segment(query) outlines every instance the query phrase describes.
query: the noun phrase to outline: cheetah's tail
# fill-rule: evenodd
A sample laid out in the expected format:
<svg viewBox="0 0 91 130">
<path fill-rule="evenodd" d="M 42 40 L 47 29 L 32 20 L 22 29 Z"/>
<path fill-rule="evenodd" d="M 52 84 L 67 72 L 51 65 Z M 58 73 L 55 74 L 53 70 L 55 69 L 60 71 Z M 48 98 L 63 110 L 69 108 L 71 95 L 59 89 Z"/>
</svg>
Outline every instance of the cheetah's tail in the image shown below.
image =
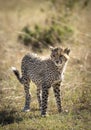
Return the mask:
<svg viewBox="0 0 91 130">
<path fill-rule="evenodd" d="M 21 80 L 19 72 L 15 67 L 11 67 L 12 70 L 17 78 L 20 82 L 21 84 Z"/>
</svg>

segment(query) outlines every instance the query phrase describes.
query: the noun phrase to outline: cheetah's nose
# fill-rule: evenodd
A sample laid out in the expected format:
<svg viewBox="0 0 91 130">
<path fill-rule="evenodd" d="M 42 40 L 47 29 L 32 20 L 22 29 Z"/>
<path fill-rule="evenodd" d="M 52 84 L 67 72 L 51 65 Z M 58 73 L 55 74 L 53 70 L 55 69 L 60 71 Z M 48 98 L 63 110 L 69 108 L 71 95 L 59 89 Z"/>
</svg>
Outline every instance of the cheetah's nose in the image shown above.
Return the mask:
<svg viewBox="0 0 91 130">
<path fill-rule="evenodd" d="M 62 64 L 62 60 L 60 60 L 60 64 Z"/>
<path fill-rule="evenodd" d="M 56 63 L 58 64 L 59 62 L 57 59 Z"/>
</svg>

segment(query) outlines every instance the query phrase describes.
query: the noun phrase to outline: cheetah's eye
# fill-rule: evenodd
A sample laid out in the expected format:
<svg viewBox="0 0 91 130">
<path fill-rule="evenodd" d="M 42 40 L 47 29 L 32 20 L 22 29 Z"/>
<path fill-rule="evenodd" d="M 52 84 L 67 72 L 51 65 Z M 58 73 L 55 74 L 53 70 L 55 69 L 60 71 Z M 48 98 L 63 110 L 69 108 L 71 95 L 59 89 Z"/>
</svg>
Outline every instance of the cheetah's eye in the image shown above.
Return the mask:
<svg viewBox="0 0 91 130">
<path fill-rule="evenodd" d="M 54 56 L 56 55 L 52 54 L 53 57 L 56 57 Z"/>
<path fill-rule="evenodd" d="M 64 56 L 60 55 L 60 59 L 61 58 Z"/>
</svg>

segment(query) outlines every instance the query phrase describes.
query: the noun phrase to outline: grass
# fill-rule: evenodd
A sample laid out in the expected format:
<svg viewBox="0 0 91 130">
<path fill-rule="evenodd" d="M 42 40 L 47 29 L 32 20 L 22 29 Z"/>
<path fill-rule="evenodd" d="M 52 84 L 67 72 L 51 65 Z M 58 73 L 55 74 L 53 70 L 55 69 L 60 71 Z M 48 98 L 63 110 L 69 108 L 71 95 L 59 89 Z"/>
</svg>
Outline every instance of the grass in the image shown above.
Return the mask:
<svg viewBox="0 0 91 130">
<path fill-rule="evenodd" d="M 63 17 L 66 12 L 62 12 L 62 17 L 60 15 L 61 22 L 59 23 L 64 25 L 64 23 L 68 25 L 67 22 L 74 27 L 74 37 L 71 37 L 63 42 L 62 45 L 70 48 L 71 50 L 70 58 L 65 75 L 65 78 L 62 85 L 61 90 L 62 104 L 63 108 L 63 112 L 58 114 L 54 96 L 52 89 L 50 91 L 49 99 L 48 112 L 49 116 L 44 118 L 40 117 L 40 112 L 38 109 L 38 105 L 36 93 L 36 87 L 32 82 L 31 87 L 32 98 L 31 107 L 31 111 L 27 113 L 21 111 L 23 107 L 24 103 L 24 93 L 23 86 L 18 82 L 16 78 L 10 70 L 11 66 L 15 66 L 20 70 L 20 62 L 22 58 L 28 51 L 32 52 L 30 48 L 26 48 L 18 43 L 16 39 L 21 29 L 28 24 L 33 28 L 36 24 L 42 27 L 46 25 L 46 21 L 49 16 L 49 21 L 52 14 L 56 15 L 53 7 L 49 8 L 49 3 L 45 1 L 45 5 L 43 1 L 40 2 L 36 1 L 27 1 L 27 3 L 21 0 L 17 5 L 17 1 L 12 0 L 11 4 L 6 2 L 6 3 L 0 1 L 1 10 L 0 15 L 1 22 L 0 27 L 0 130 L 62 130 L 91 130 L 91 60 L 90 55 L 91 41 L 90 37 L 81 34 L 80 31 L 84 34 L 90 34 L 91 30 L 90 29 L 90 24 L 89 20 L 91 20 L 90 13 L 87 12 L 90 11 L 90 4 L 88 4 L 88 7 L 83 10 L 77 10 L 79 11 L 73 9 L 73 15 L 71 11 L 71 16 L 67 16 Z M 40 55 L 49 55 L 49 50 L 43 50 L 43 53 Z M 63 18 L 68 21 L 62 21 Z M 31 9 L 30 5 L 31 3 Z M 63 10 L 63 5 L 62 8 Z"/>
<path fill-rule="evenodd" d="M 32 98 L 31 107 L 31 111 L 25 113 L 21 111 L 23 107 L 24 101 L 24 93 L 23 88 L 18 82 L 13 75 L 14 74 L 9 74 L 7 80 L 3 80 L 2 83 L 3 88 L 1 93 L 2 99 L 1 97 L 0 117 L 0 130 L 20 130 L 24 129 L 29 130 L 60 130 L 58 129 L 67 130 L 89 130 L 91 129 L 90 125 L 91 121 L 91 110 L 90 108 L 91 104 L 90 100 L 91 98 L 90 94 L 91 90 L 90 90 L 89 86 L 91 82 L 90 81 L 91 74 L 87 74 L 82 72 L 79 73 L 78 70 L 75 69 L 74 72 L 69 74 L 70 68 L 69 66 L 66 74 L 64 82 L 61 89 L 62 97 L 63 112 L 59 114 L 57 111 L 55 100 L 52 89 L 50 91 L 49 99 L 48 112 L 49 116 L 44 118 L 43 119 L 40 115 L 40 111 L 38 109 L 38 104 L 36 94 L 36 87 L 32 82 L 31 87 Z M 82 78 L 82 79 L 79 79 L 77 83 L 74 74 L 77 74 L 78 72 Z M 73 79 L 75 79 L 75 81 L 73 82 L 69 81 Z M 81 80 L 84 79 L 85 78 L 84 82 Z"/>
<path fill-rule="evenodd" d="M 14 130 L 15 129 L 20 129 L 20 130 L 24 128 L 26 129 L 35 130 L 39 129 L 42 130 L 53 130 L 57 129 L 57 130 L 61 129 L 66 130 L 73 130 L 71 129 L 77 130 L 77 129 L 81 130 L 85 129 L 86 126 L 83 125 L 85 120 L 83 122 L 83 117 L 82 115 L 78 115 L 77 117 L 77 115 L 61 114 L 59 115 L 51 116 L 46 118 L 34 117 L 31 118 L 30 116 L 30 118 L 25 120 L 25 119 L 20 123 L 14 123 L 14 124 L 10 126 L 8 124 L 7 128 Z M 3 126 L 4 129 L 7 129 L 5 128 L 7 127 Z M 88 114 L 90 113 L 86 113 L 84 114 Z M 80 113 L 82 114 L 85 112 Z"/>
<path fill-rule="evenodd" d="M 70 113 L 72 112 L 66 113 L 56 114 L 56 112 L 53 116 L 52 113 L 49 117 L 43 118 L 41 118 L 38 113 L 39 112 L 35 112 L 32 114 L 33 111 L 32 111 L 29 113 L 22 113 L 18 111 L 17 113 L 16 111 L 16 119 L 15 117 L 9 118 L 13 120 L 11 121 L 13 122 L 6 124 L 5 124 L 0 128 L 5 130 L 7 129 L 12 130 L 16 130 L 21 129 L 19 130 L 25 129 L 36 130 L 40 129 L 38 130 L 56 130 L 54 129 L 59 130 L 59 129 L 68 130 L 72 130 L 72 129 L 76 130 L 80 129 L 78 130 L 90 130 L 91 126 L 90 128 L 91 119 L 90 121 L 91 113 L 89 111 L 85 110 L 81 111 L 81 112 L 77 114 L 78 113 Z M 9 120 L 8 118 L 8 123 L 9 121 Z"/>
</svg>

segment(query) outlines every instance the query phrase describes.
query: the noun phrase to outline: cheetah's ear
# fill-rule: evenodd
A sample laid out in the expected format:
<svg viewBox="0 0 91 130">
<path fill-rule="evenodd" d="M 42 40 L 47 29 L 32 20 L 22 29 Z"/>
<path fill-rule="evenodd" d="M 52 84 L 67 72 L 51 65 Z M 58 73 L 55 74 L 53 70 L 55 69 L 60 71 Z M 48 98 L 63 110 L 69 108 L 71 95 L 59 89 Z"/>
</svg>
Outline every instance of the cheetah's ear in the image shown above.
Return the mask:
<svg viewBox="0 0 91 130">
<path fill-rule="evenodd" d="M 49 45 L 49 48 L 51 51 L 54 50 L 54 47 Z"/>
<path fill-rule="evenodd" d="M 68 56 L 70 52 L 70 50 L 71 49 L 68 48 L 64 49 L 64 51 Z"/>
</svg>

